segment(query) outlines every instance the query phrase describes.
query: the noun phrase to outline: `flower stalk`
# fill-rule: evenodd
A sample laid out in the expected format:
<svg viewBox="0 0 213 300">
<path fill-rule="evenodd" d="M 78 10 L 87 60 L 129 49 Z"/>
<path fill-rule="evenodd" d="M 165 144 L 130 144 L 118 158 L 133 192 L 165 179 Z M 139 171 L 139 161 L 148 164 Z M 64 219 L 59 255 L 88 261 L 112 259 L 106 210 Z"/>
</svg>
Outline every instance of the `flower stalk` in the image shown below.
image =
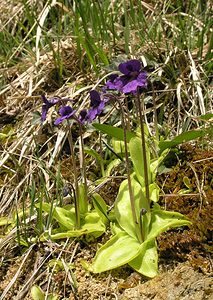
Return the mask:
<svg viewBox="0 0 213 300">
<path fill-rule="evenodd" d="M 143 160 L 144 173 L 145 191 L 146 199 L 147 199 L 149 207 L 150 207 L 150 199 L 149 186 L 148 169 L 147 162 L 146 147 L 146 143 L 144 127 L 145 122 L 144 117 L 144 107 L 143 103 L 141 103 L 140 95 L 138 91 L 136 99 L 138 115 L 139 115 L 140 124 L 141 136 L 141 141 Z"/>
<path fill-rule="evenodd" d="M 82 125 L 83 124 L 79 123 L 80 135 L 80 166 L 83 179 L 84 189 L 84 197 L 86 197 L 82 200 L 84 204 L 88 202 L 88 189 L 87 185 L 86 168 L 85 155 L 84 150 L 83 133 L 82 129 Z"/>
<path fill-rule="evenodd" d="M 124 140 L 125 156 L 127 173 L 128 187 L 130 199 L 132 215 L 135 226 L 136 234 L 140 242 L 144 241 L 143 240 L 143 237 L 142 232 L 140 229 L 140 227 L 137 218 L 135 205 L 135 201 L 132 187 L 131 180 L 131 176 L 129 158 L 128 154 L 127 137 L 127 131 L 125 117 L 125 113 L 122 105 L 120 101 L 121 100 L 118 100 L 119 106 L 121 110 L 122 120 L 122 125 L 124 132 Z"/>
<path fill-rule="evenodd" d="M 73 170 L 74 180 L 75 191 L 74 196 L 75 215 L 76 217 L 76 229 L 79 229 L 80 227 L 80 214 L 79 197 L 79 189 L 77 172 L 74 153 L 74 148 L 72 136 L 72 133 L 70 125 L 69 120 L 67 120 L 68 138 L 68 140 L 70 148 L 71 156 L 70 155 Z"/>
</svg>

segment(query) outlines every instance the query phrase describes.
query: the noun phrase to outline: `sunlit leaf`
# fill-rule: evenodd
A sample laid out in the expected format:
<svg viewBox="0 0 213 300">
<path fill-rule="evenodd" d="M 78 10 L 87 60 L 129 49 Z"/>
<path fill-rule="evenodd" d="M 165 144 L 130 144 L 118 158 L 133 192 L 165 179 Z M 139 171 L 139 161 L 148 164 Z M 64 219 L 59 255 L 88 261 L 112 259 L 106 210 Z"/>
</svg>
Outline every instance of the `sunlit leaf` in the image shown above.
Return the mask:
<svg viewBox="0 0 213 300">
<path fill-rule="evenodd" d="M 110 225 L 110 229 L 113 235 L 117 235 L 118 233 L 123 232 L 123 229 L 121 228 L 117 222 L 111 222 Z"/>
<path fill-rule="evenodd" d="M 101 235 L 105 232 L 106 228 L 105 225 L 99 215 L 96 211 L 91 211 L 93 212 L 87 212 L 89 213 L 85 214 L 84 223 L 82 226 L 82 230 L 86 230 L 87 232 L 91 234 L 91 232 L 94 237 L 97 237 Z"/>
<path fill-rule="evenodd" d="M 120 154 L 121 153 L 125 153 L 125 145 L 123 141 L 115 139 L 116 138 L 112 138 L 111 142 L 112 142 L 113 149 L 116 153 Z"/>
<path fill-rule="evenodd" d="M 53 218 L 55 219 L 62 225 L 66 228 L 68 229 L 72 229 L 74 227 L 76 223 L 75 219 L 76 219 L 74 211 L 69 211 L 63 208 L 59 207 L 55 207 L 55 209 L 53 211 Z"/>
<path fill-rule="evenodd" d="M 84 213 L 88 212 L 88 201 L 86 195 L 85 186 L 82 182 L 80 185 L 79 183 L 79 206 L 80 214 L 84 214 Z"/>
<path fill-rule="evenodd" d="M 155 277 L 158 273 L 158 258 L 157 247 L 155 239 L 153 239 L 146 242 L 146 241 L 142 243 L 140 247 L 140 251 L 137 257 L 132 260 L 129 264 L 132 268 L 141 274 L 151 278 Z"/>
<path fill-rule="evenodd" d="M 173 139 L 169 141 L 160 141 L 159 143 L 159 147 L 161 151 L 162 151 L 168 148 L 171 148 L 180 144 L 196 139 L 204 136 L 205 134 L 204 130 L 192 130 L 190 131 L 184 132 L 177 136 Z"/>
<path fill-rule="evenodd" d="M 136 227 L 133 218 L 130 199 L 129 191 L 128 180 L 124 180 L 121 184 L 120 186 L 118 195 L 115 202 L 115 209 L 114 207 L 115 215 L 116 219 L 121 227 L 131 236 L 135 238 L 137 238 Z M 143 195 L 141 186 L 134 176 L 131 176 L 131 183 L 133 192 L 135 207 L 136 210 L 137 220 L 139 220 L 140 212 L 141 209 L 144 208 L 149 211 L 149 206 L 144 194 Z"/>
<path fill-rule="evenodd" d="M 149 193 L 150 197 L 150 200 L 154 202 L 158 202 L 159 198 L 160 189 L 156 183 L 155 182 L 149 185 L 149 189 L 150 195 Z"/>
<path fill-rule="evenodd" d="M 73 229 L 75 225 L 75 214 L 74 209 L 72 210 L 67 210 L 63 208 L 59 207 L 53 207 L 53 218 L 66 228 L 69 229 Z M 42 206 L 42 210 L 48 213 L 50 213 L 51 209 L 51 205 L 48 203 L 43 203 Z"/>
<path fill-rule="evenodd" d="M 52 230 L 51 237 L 53 239 L 62 239 L 70 237 L 79 237 L 83 235 L 90 235 L 96 238 L 100 236 L 105 232 L 106 228 L 100 217 L 97 212 L 90 212 L 84 215 L 84 219 L 82 220 L 81 229 L 76 229 L 64 231 L 63 232 L 60 228 Z M 44 239 L 48 237 L 47 233 L 46 233 L 43 238 Z"/>
<path fill-rule="evenodd" d="M 34 300 L 43 300 L 45 299 L 45 295 L 44 293 L 40 287 L 36 285 L 33 285 L 31 289 L 31 295 L 33 299 Z"/>
<path fill-rule="evenodd" d="M 125 264 L 132 260 L 138 255 L 140 248 L 140 244 L 133 238 L 124 232 L 121 232 L 116 235 L 112 237 L 109 241 L 100 248 L 97 252 L 92 265 L 92 271 L 95 273 L 103 272 L 109 270 L 116 268 Z"/>
<path fill-rule="evenodd" d="M 131 158 L 134 168 L 136 175 L 142 187 L 146 186 L 145 185 L 144 172 L 144 157 L 142 149 L 142 145 L 141 138 L 137 137 L 135 137 L 131 139 L 129 143 L 129 149 Z M 150 161 L 150 152 L 146 146 L 146 159 L 148 175 L 148 182 L 151 183 Z"/>
<path fill-rule="evenodd" d="M 94 193 L 92 196 L 93 200 L 93 204 L 96 211 L 99 215 L 104 223 L 109 221 L 107 214 L 107 206 L 104 200 L 98 193 Z"/>
<path fill-rule="evenodd" d="M 147 239 L 152 239 L 156 237 L 161 233 L 164 232 L 169 229 L 176 227 L 187 226 L 191 225 L 191 222 L 188 220 L 181 214 L 177 212 L 165 211 L 159 208 L 161 207 L 156 203 L 154 203 L 154 206 L 152 212 L 152 217 L 150 227 L 151 227 L 147 237 Z"/>
<path fill-rule="evenodd" d="M 117 140 L 124 141 L 124 130 L 120 128 L 115 127 L 110 125 L 95 123 L 93 125 L 95 128 L 103 133 L 107 134 L 112 137 L 116 138 Z M 129 142 L 132 137 L 135 137 L 135 134 L 129 131 L 127 131 L 127 142 Z"/>
<path fill-rule="evenodd" d="M 167 149 L 165 150 L 161 153 L 160 157 L 159 157 L 156 159 L 151 160 L 150 164 L 150 168 L 152 179 L 152 181 L 154 181 L 156 177 L 158 170 L 159 167 L 166 156 L 169 152 L 171 150 Z"/>
</svg>

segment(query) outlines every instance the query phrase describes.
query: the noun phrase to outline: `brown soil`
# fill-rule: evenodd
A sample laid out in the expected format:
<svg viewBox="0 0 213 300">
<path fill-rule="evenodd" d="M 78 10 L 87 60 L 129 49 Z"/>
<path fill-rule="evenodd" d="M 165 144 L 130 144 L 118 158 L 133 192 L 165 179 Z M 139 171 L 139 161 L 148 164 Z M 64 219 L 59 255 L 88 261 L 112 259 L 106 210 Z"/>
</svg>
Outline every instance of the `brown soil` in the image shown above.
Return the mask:
<svg viewBox="0 0 213 300">
<path fill-rule="evenodd" d="M 125 291 L 120 299 L 145 300 L 149 299 L 160 300 L 164 299 L 167 300 L 172 300 L 176 299 L 181 300 L 197 300 L 212 299 L 213 295 L 213 281 L 210 276 L 206 276 L 196 271 L 187 263 L 182 263 L 184 264 L 180 264 L 171 271 L 165 272 L 153 279 L 132 289 L 129 289 Z"/>
</svg>

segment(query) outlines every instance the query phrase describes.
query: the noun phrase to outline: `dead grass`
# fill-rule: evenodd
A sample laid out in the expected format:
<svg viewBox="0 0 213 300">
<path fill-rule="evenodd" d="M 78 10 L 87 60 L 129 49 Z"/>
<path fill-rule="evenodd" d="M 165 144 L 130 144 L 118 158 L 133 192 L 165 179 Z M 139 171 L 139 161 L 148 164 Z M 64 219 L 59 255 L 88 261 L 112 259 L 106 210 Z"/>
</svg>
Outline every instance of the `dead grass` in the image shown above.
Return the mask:
<svg viewBox="0 0 213 300">
<path fill-rule="evenodd" d="M 1 140 L 0 149 L 0 215 L 12 219 L 16 211 L 30 208 L 31 198 L 25 195 L 29 186 L 40 186 L 39 175 L 44 177 L 43 185 L 48 193 L 53 196 L 56 185 L 50 172 L 57 173 L 58 163 L 66 139 L 63 129 L 56 131 L 52 123 L 52 109 L 44 126 L 33 119 L 35 112 L 41 110 L 41 102 L 40 95 L 44 93 L 49 97 L 57 96 L 73 98 L 82 107 L 88 104 L 88 91 L 102 81 L 104 75 L 101 73 L 98 79 L 88 66 L 82 71 L 82 62 L 85 57 L 78 57 L 75 42 L 71 37 L 60 39 L 60 44 L 56 43 L 52 45 L 54 51 L 58 52 L 65 72 L 62 77 L 62 82 L 58 80 L 58 70 L 51 50 L 35 48 L 34 55 L 30 54 L 11 67 L 2 66 L 2 76 L 4 84 L 0 92 L 0 128 L 2 132 L 8 128 L 12 129 L 12 135 Z M 132 294 L 120 292 L 122 286 L 130 286 L 123 284 L 131 274 L 130 269 L 119 270 L 119 274 L 92 276 L 83 269 L 81 263 L 82 259 L 90 261 L 96 251 L 97 243 L 88 243 L 84 241 L 74 242 L 67 241 L 62 243 L 52 242 L 41 243 L 34 231 L 36 212 L 30 218 L 26 218 L 24 226 L 29 229 L 29 247 L 17 246 L 17 223 L 10 227 L 6 224 L 1 231 L 0 242 L 1 263 L 0 288 L 2 292 L 0 299 L 30 299 L 29 290 L 33 284 L 38 284 L 46 291 L 57 292 L 62 299 L 73 299 L 76 292 L 75 299 L 118 299 L 118 295 L 123 299 L 138 299 Z M 208 112 L 213 111 L 209 79 L 204 70 L 203 61 L 197 58 L 198 48 L 192 52 L 181 50 L 171 43 L 168 50 L 163 39 L 156 52 L 156 61 L 152 62 L 148 54 L 152 42 L 140 48 L 136 47 L 138 41 L 137 36 L 133 32 L 131 53 L 137 57 L 141 57 L 144 64 L 150 68 L 150 80 L 151 84 L 146 94 L 146 98 L 155 97 L 159 115 L 159 122 L 163 134 L 169 131 L 168 137 L 174 136 L 186 130 L 199 127 L 200 123 L 197 117 Z M 23 9 L 18 0 L 16 6 L 12 0 L 1 3 L 3 17 L 0 24 L 2 29 L 9 24 L 14 32 Z M 143 6 L 147 9 L 147 20 L 157 21 L 154 14 L 157 4 L 152 1 L 148 3 L 143 2 Z M 110 205 L 115 196 L 117 186 L 112 187 L 110 181 L 101 191 L 105 197 L 110 198 Z M 175 34 L 180 30 L 171 20 L 174 14 L 168 15 L 162 21 Z M 57 260 L 63 259 L 63 267 L 56 272 L 48 266 L 48 262 L 53 258 Z M 152 105 L 148 103 L 146 109 L 146 120 L 151 132 L 153 122 Z M 187 171 L 206 194 L 201 176 L 197 179 L 189 165 Z M 192 16 L 195 26 L 201 31 L 204 25 L 197 18 Z M 210 42 L 205 41 L 202 54 L 202 59 L 206 56 Z M 75 271 L 70 270 L 66 265 L 75 261 Z M 78 295 L 75 289 L 74 277 L 79 284 Z M 117 48 L 121 53 L 124 46 L 122 42 Z M 36 1 L 40 12 L 40 5 L 44 1 Z M 208 148 L 212 148 L 213 144 L 209 143 Z M 43 150 L 38 153 L 38 147 Z M 10 11 L 11 18 L 7 19 Z M 20 50 L 16 48 L 14 54 Z M 39 31 L 37 38 L 39 42 Z"/>
</svg>

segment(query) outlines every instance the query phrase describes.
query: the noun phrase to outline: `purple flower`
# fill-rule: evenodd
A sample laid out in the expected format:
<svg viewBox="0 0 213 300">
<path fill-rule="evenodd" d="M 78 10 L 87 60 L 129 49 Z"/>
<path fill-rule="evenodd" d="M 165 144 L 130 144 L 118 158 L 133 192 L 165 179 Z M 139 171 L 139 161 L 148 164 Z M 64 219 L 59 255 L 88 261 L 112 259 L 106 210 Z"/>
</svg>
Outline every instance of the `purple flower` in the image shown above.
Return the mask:
<svg viewBox="0 0 213 300">
<path fill-rule="evenodd" d="M 88 110 L 84 109 L 80 111 L 78 120 L 79 120 L 80 123 L 83 124 L 86 122 L 87 111 Z"/>
<path fill-rule="evenodd" d="M 56 97 L 54 97 L 49 100 L 43 95 L 41 95 L 41 97 L 43 102 L 42 111 L 41 120 L 43 123 L 46 119 L 47 114 L 49 109 L 60 101 L 61 101 L 61 99 Z"/>
<path fill-rule="evenodd" d="M 134 60 L 130 60 L 124 63 L 119 64 L 118 68 L 120 72 L 124 74 L 125 75 L 134 76 L 134 72 L 136 76 L 140 71 L 141 69 L 141 64 L 139 60 L 133 59 Z"/>
<path fill-rule="evenodd" d="M 91 107 L 86 113 L 86 110 L 82 110 L 80 113 L 79 121 L 83 124 L 86 122 L 90 123 L 91 122 L 99 115 L 101 114 L 105 107 L 105 105 L 108 100 L 107 98 L 103 98 L 103 100 L 102 100 L 100 95 L 97 91 L 93 90 L 91 90 L 90 93 L 90 100 L 91 98 L 90 107 Z"/>
<path fill-rule="evenodd" d="M 116 90 L 121 91 L 123 86 L 126 83 L 123 80 L 123 78 L 117 74 L 113 74 L 109 76 L 109 80 L 106 83 L 106 88 L 113 90 Z"/>
<path fill-rule="evenodd" d="M 117 90 L 125 94 L 132 93 L 137 93 L 140 88 L 145 88 L 147 85 L 147 74 L 146 72 L 141 70 L 141 64 L 139 60 L 133 59 L 119 65 L 118 69 L 123 75 L 119 76 L 116 74 L 111 75 L 109 79 L 106 83 L 106 86 L 108 89 Z"/>
<path fill-rule="evenodd" d="M 64 121 L 62 120 L 69 119 L 74 116 L 74 115 L 76 111 L 77 110 L 73 110 L 72 107 L 68 106 L 62 106 L 59 110 L 59 115 L 60 113 L 61 117 L 57 118 L 54 123 L 56 125 L 60 124 L 60 123 Z"/>
</svg>

